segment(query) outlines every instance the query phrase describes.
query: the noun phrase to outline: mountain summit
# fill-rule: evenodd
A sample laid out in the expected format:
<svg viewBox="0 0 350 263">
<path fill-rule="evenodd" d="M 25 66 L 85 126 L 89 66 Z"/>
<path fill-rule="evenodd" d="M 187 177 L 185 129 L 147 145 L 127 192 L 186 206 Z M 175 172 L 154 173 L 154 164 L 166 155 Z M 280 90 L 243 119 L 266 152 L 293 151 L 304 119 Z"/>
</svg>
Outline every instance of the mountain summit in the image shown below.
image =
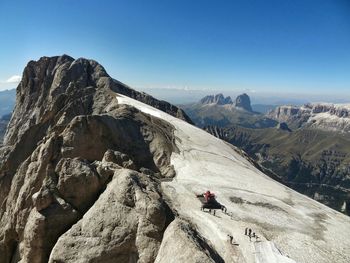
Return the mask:
<svg viewBox="0 0 350 263">
<path fill-rule="evenodd" d="M 237 97 L 235 103 L 235 107 L 244 109 L 245 110 L 251 112 L 253 111 L 251 105 L 250 97 L 245 93 L 238 96 Z"/>
<path fill-rule="evenodd" d="M 86 262 L 94 258 L 100 262 L 106 262 L 111 257 L 118 262 L 151 262 L 155 259 L 165 227 L 173 216 L 168 207 L 162 200 L 157 180 L 174 177 L 175 172 L 170 162 L 171 152 L 177 150 L 174 144 L 173 127 L 168 123 L 142 113 L 133 107 L 119 104 L 115 96 L 123 94 L 136 99 L 186 121 L 191 121 L 182 110 L 170 104 L 134 90 L 109 76 L 101 65 L 95 61 L 81 58 L 77 59 L 64 55 L 55 57 L 44 57 L 36 61 L 30 61 L 24 70 L 22 80 L 17 89 L 16 105 L 4 139 L 4 146 L 0 148 L 0 199 L 2 203 L 0 210 L 0 262 L 69 262 L 68 258 L 74 258 Z M 79 243 L 70 238 L 61 243 L 60 239 L 76 223 L 82 224 L 79 231 L 86 240 L 91 240 L 90 245 L 85 242 L 84 248 L 94 247 L 92 254 L 84 254 L 79 247 Z M 76 244 L 77 248 L 73 250 L 65 249 L 66 244 Z M 99 246 L 91 242 L 97 238 L 101 241 Z M 92 216 L 86 218 L 88 210 Z"/>
<path fill-rule="evenodd" d="M 83 59 L 74 59 L 68 56 L 60 56 L 31 61 L 24 70 L 22 81 L 17 88 L 16 106 L 3 145 L 0 150 L 0 263 L 25 262 L 45 263 L 68 262 L 146 262 L 208 262 L 281 262 L 285 263 L 306 262 L 350 262 L 349 218 L 276 182 L 257 169 L 244 152 L 191 125 L 188 118 L 179 108 L 133 89 L 111 78 L 97 61 Z"/>
<path fill-rule="evenodd" d="M 212 95 L 208 95 L 201 99 L 199 103 L 203 105 L 209 105 L 207 104 L 218 105 L 234 105 L 235 107 L 243 109 L 247 111 L 252 112 L 253 111 L 251 105 L 250 99 L 248 95 L 244 93 L 236 97 L 235 104 L 232 100 L 230 96 L 224 97 L 223 93 L 218 93 L 220 94 Z"/>
<path fill-rule="evenodd" d="M 277 125 L 277 121 L 267 118 L 262 114 L 252 110 L 250 99 L 247 94 L 242 94 L 237 97 L 234 104 L 230 96 L 226 97 L 221 93 L 219 94 L 206 96 L 196 103 L 181 105 L 181 107 L 188 115 L 198 127 L 216 126 L 223 127 L 232 124 L 237 124 L 244 127 L 252 127 L 257 128 L 270 127 L 274 127 Z"/>
<path fill-rule="evenodd" d="M 220 93 L 221 94 L 211 95 L 206 96 L 200 100 L 200 103 L 203 104 L 215 104 L 220 105 L 233 104 L 233 102 L 230 96 L 226 97 L 222 96 L 224 95 Z"/>
</svg>

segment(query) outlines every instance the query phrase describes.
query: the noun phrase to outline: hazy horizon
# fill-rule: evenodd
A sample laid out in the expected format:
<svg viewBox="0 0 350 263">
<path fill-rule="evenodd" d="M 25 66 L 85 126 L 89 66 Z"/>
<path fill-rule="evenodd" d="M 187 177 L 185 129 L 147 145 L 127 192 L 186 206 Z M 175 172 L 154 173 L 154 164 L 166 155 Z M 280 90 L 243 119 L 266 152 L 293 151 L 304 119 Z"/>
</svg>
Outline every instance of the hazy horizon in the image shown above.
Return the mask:
<svg viewBox="0 0 350 263">
<path fill-rule="evenodd" d="M 0 53 L 0 90 L 15 87 L 27 62 L 41 57 L 67 54 L 76 58 L 83 57 L 96 60 L 103 65 L 111 76 L 138 89 L 177 87 L 185 87 L 190 90 L 207 89 L 215 93 L 215 89 L 227 93 L 247 90 L 262 94 L 282 93 L 287 94 L 331 94 L 335 98 L 350 100 L 350 7 L 350 3 L 344 0 L 324 1 L 311 1 L 244 0 L 214 2 L 209 0 L 197 1 L 107 1 L 102 5 L 95 1 L 85 1 L 83 6 L 79 1 L 48 1 L 39 0 L 34 2 L 2 0 L 0 4 L 0 22 L 3 26 L 0 30 L 2 38 Z"/>
<path fill-rule="evenodd" d="M 221 93 L 225 96 L 230 96 L 234 100 L 239 94 L 245 93 L 249 95 L 252 104 L 275 105 L 301 105 L 307 103 L 313 103 L 322 102 L 339 104 L 343 103 L 350 104 L 350 99 L 338 97 L 331 94 L 313 94 L 281 93 L 258 92 L 247 90 L 239 90 L 207 89 L 200 89 L 192 90 L 185 87 L 183 88 L 178 87 L 154 88 L 144 88 L 132 87 L 139 91 L 145 92 L 159 99 L 164 100 L 177 105 L 182 104 L 194 103 L 197 102 L 205 96 L 210 95 L 215 95 Z M 15 89 L 14 88 L 4 90 L 0 90 L 1 93 Z"/>
</svg>

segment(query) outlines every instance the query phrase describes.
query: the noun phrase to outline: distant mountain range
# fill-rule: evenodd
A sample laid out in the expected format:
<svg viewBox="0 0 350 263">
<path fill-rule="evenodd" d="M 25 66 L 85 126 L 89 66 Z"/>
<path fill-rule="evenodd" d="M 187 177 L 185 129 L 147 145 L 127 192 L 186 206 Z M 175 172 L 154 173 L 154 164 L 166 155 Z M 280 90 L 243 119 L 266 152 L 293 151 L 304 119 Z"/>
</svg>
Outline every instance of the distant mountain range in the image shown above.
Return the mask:
<svg viewBox="0 0 350 263">
<path fill-rule="evenodd" d="M 268 113 L 267 116 L 280 122 L 285 122 L 291 127 L 295 129 L 300 128 L 307 128 L 305 127 L 328 131 L 345 132 L 347 133 L 350 132 L 350 104 L 340 104 L 318 103 L 310 103 L 299 107 L 293 106 L 281 106 L 276 108 Z"/>
<path fill-rule="evenodd" d="M 16 95 L 16 91 L 15 89 L 11 89 L 11 90 L 0 91 L 0 117 L 7 114 L 12 112 L 15 104 Z"/>
<path fill-rule="evenodd" d="M 302 106 L 280 106 L 270 110 L 267 114 L 263 114 L 251 111 L 249 107 L 238 108 L 236 103 L 232 102 L 231 98 L 226 98 L 222 94 L 207 96 L 197 103 L 183 106 L 185 111 L 199 127 L 203 128 L 212 134 L 242 149 L 265 169 L 269 171 L 271 176 L 294 189 L 334 208 L 350 215 L 350 139 L 348 135 L 350 129 L 349 112 L 350 106 L 333 104 L 306 104 Z M 245 99 L 246 102 L 251 100 Z"/>
<path fill-rule="evenodd" d="M 265 117 L 263 113 L 253 111 L 249 96 L 246 94 L 239 95 L 236 99 L 234 103 L 230 96 L 224 98 L 223 94 L 218 94 L 216 95 L 212 95 L 206 96 L 196 103 L 187 104 L 183 105 L 179 105 L 188 115 L 197 126 L 202 128 L 211 125 L 222 127 L 224 127 L 233 123 L 237 124 L 244 127 L 254 128 L 273 127 L 277 125 L 278 121 Z"/>
</svg>

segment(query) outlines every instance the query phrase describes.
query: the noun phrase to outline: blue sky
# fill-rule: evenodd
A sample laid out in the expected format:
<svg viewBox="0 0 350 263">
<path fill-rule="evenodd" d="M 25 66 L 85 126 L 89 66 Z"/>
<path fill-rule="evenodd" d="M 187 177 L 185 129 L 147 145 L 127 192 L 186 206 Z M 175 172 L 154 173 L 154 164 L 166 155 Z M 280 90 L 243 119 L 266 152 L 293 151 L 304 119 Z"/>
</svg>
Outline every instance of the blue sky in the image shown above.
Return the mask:
<svg viewBox="0 0 350 263">
<path fill-rule="evenodd" d="M 151 88 L 180 90 L 237 91 L 244 91 L 270 94 L 275 93 L 284 94 L 324 94 L 350 98 L 350 0 L 264 0 L 216 1 L 210 0 L 176 1 L 170 0 L 96 1 L 82 0 L 18 1 L 0 0 L 0 89 L 13 87 L 27 62 L 45 55 L 50 56 L 64 54 L 95 59 L 103 65 L 111 76 L 136 88 L 146 90 Z"/>
</svg>

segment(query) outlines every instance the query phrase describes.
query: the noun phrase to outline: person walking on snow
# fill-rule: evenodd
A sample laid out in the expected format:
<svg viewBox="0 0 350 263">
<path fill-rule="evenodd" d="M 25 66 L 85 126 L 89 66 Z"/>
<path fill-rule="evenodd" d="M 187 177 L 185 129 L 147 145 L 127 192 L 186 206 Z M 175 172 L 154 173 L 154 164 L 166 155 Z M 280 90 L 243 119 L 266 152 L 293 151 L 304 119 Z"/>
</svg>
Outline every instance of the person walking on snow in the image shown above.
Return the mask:
<svg viewBox="0 0 350 263">
<path fill-rule="evenodd" d="M 233 242 L 233 236 L 232 235 L 228 235 L 230 239 L 230 244 L 234 243 Z"/>
</svg>

